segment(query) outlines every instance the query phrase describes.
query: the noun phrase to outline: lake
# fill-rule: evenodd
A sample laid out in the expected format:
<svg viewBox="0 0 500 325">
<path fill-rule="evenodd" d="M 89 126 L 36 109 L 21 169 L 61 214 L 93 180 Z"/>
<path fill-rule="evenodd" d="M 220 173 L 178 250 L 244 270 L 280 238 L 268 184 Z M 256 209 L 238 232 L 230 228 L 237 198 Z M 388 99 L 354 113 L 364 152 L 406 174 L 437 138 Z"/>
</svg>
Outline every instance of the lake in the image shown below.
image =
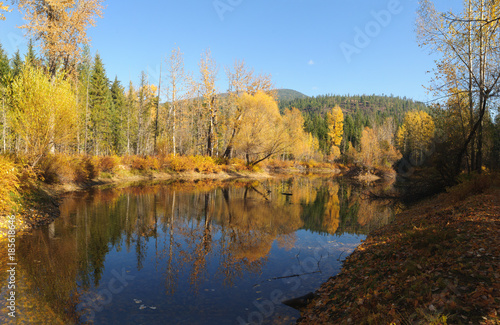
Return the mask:
<svg viewBox="0 0 500 325">
<path fill-rule="evenodd" d="M 71 193 L 65 196 L 60 207 L 61 216 L 52 224 L 17 238 L 16 309 L 17 323 L 38 324 L 291 324 L 300 316 L 298 311 L 284 305 L 280 301 L 304 295 L 315 290 L 330 277 L 340 271 L 343 261 L 361 242 L 370 231 L 391 221 L 395 212 L 393 207 L 366 199 L 367 188 L 354 185 L 340 179 L 301 177 L 263 180 L 203 181 L 178 181 Z M 7 272 L 7 258 L 2 253 L 0 271 Z M 0 317 L 2 323 L 16 323 L 3 312 Z M 2 284 L 2 297 L 7 297 L 8 288 L 6 280 Z"/>
</svg>

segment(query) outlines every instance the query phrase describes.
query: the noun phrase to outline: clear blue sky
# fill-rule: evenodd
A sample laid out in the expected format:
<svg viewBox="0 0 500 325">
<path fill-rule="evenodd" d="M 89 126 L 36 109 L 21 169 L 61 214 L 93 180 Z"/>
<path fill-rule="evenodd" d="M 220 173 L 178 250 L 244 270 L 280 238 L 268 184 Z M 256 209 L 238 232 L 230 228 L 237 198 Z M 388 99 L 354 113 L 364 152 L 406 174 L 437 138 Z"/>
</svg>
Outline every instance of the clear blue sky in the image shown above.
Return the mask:
<svg viewBox="0 0 500 325">
<path fill-rule="evenodd" d="M 257 72 L 271 73 L 277 87 L 295 89 L 309 96 L 329 93 L 338 94 L 392 94 L 424 101 L 431 99 L 422 86 L 428 83 L 434 63 L 427 51 L 418 47 L 415 34 L 416 0 L 210 0 L 152 1 L 107 0 L 103 19 L 98 19 L 96 27 L 90 28 L 89 33 L 93 52 L 99 51 L 110 79 L 117 75 L 125 86 L 131 78 L 134 83 L 138 82 L 141 71 L 149 72 L 151 82 L 157 81 L 160 62 L 168 56 L 174 46 L 179 46 L 185 55 L 186 68 L 198 77 L 198 63 L 202 52 L 209 47 L 220 68 L 218 85 L 221 92 L 228 89 L 223 68 L 237 59 L 242 59 Z M 7 20 L 0 23 L 0 40 L 5 50 L 11 55 L 19 48 L 24 53 L 27 40 L 23 36 L 23 31 L 15 27 L 23 23 L 20 13 L 13 12 L 6 15 Z M 439 10 L 446 10 L 453 6 L 457 7 L 457 1 L 439 0 L 437 4 Z"/>
</svg>

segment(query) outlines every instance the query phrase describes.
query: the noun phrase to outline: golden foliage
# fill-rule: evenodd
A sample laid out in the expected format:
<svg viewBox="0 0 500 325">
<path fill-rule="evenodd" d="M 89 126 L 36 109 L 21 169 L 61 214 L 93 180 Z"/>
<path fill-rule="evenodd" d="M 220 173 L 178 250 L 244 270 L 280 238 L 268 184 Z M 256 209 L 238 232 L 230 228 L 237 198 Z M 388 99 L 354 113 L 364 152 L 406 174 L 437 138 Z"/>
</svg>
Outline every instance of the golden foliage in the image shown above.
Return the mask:
<svg viewBox="0 0 500 325">
<path fill-rule="evenodd" d="M 74 138 L 75 125 L 77 117 L 77 113 L 74 106 L 75 99 L 70 83 L 64 79 L 64 75 L 57 73 L 51 81 L 41 68 L 35 68 L 26 64 L 18 77 L 14 80 L 11 86 L 11 104 L 10 119 L 13 132 L 22 138 L 30 159 L 30 163 L 34 166 L 50 149 L 57 145 L 64 145 Z"/>
<path fill-rule="evenodd" d="M 0 1 L 0 20 L 5 20 L 5 16 L 3 15 L 2 11 L 6 11 L 8 12 L 10 11 L 8 5 L 4 4 L 4 2 L 2 1 Z"/>
<path fill-rule="evenodd" d="M 287 136 L 276 101 L 270 96 L 259 90 L 254 96 L 245 93 L 239 97 L 239 104 L 243 109 L 242 117 L 239 131 L 235 138 L 235 148 L 244 154 L 248 164 L 253 165 L 278 153 L 282 152 L 285 148 L 287 144 Z"/>
<path fill-rule="evenodd" d="M 423 151 L 428 150 L 433 140 L 435 129 L 435 125 L 431 116 L 427 113 L 423 111 L 411 111 L 405 114 L 404 121 L 400 128 L 398 130 L 396 137 L 396 141 L 397 145 L 403 154 L 409 154 L 416 151 Z"/>
<path fill-rule="evenodd" d="M 327 113 L 328 129 L 328 135 L 331 139 L 332 153 L 334 159 L 340 157 L 340 149 L 338 149 L 342 141 L 343 133 L 344 132 L 343 128 L 343 124 L 344 118 L 342 110 L 339 106 L 335 106 L 331 111 L 332 112 Z"/>
<path fill-rule="evenodd" d="M 53 74 L 61 63 L 65 69 L 73 69 L 80 60 L 81 45 L 88 44 L 87 27 L 95 25 L 95 17 L 102 17 L 103 0 L 19 0 L 19 7 L 24 13 L 24 18 L 28 23 L 22 26 L 32 38 L 41 40 L 42 49 L 47 55 L 49 59 L 49 68 Z"/>
<path fill-rule="evenodd" d="M 62 183 L 75 182 L 80 183 L 89 181 L 99 176 L 99 159 L 86 156 L 74 156 L 62 154 L 49 154 L 40 161 L 38 167 L 41 178 L 47 183 Z"/>
<path fill-rule="evenodd" d="M 19 180 L 19 173 L 15 164 L 10 160 L 3 156 L 0 156 L 0 212 L 8 210 L 12 208 L 15 204 L 13 197 L 18 196 Z"/>
<path fill-rule="evenodd" d="M 312 136 L 313 135 L 304 131 L 304 119 L 302 113 L 296 107 L 291 109 L 286 109 L 284 113 L 283 120 L 284 126 L 287 132 L 288 138 L 287 153 L 291 154 L 295 160 L 307 160 L 314 156 L 319 147 L 319 143 L 318 139 Z"/>
<path fill-rule="evenodd" d="M 390 168 L 397 161 L 402 157 L 401 153 L 395 148 L 393 136 L 395 127 L 392 118 L 390 118 L 385 120 L 383 124 L 374 128 L 366 127 L 362 132 L 359 151 L 358 153 L 351 145 L 347 154 L 347 155 L 366 166 Z"/>
</svg>

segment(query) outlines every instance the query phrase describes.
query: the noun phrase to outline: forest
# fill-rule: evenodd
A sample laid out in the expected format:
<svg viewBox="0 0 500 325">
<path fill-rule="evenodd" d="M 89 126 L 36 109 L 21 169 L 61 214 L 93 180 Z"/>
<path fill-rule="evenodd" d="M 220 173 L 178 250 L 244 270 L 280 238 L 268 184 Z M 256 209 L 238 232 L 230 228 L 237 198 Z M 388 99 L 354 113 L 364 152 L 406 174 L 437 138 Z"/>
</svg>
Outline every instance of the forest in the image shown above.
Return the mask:
<svg viewBox="0 0 500 325">
<path fill-rule="evenodd" d="M 151 81 L 147 73 L 142 71 L 137 82 L 109 78 L 98 50 L 93 55 L 86 32 L 103 14 L 103 0 L 60 3 L 19 0 L 12 9 L 2 2 L 1 9 L 10 11 L 16 7 L 24 14 L 26 24 L 22 26 L 30 40 L 26 53 L 15 52 L 11 57 L 0 47 L 1 132 L 0 145 L 5 183 L 14 182 L 8 189 L 16 188 L 16 180 L 26 167 L 50 180 L 50 169 L 56 174 L 64 174 L 65 165 L 71 165 L 73 177 L 58 176 L 59 180 L 87 180 L 95 176 L 94 169 L 106 170 L 106 162 L 112 162 L 111 169 L 124 165 L 139 169 L 177 169 L 175 157 L 207 162 L 214 166 L 235 163 L 252 168 L 267 160 L 339 163 L 405 171 L 418 169 L 443 186 L 454 183 L 462 172 L 480 172 L 497 168 L 500 160 L 500 131 L 497 98 L 499 73 L 497 68 L 496 25 L 483 23 L 495 20 L 497 7 L 474 2 L 465 13 L 470 18 L 468 23 L 436 13 L 431 2 L 422 1 L 418 21 L 419 42 L 422 47 L 441 52 L 443 57 L 435 69 L 436 78 L 428 89 L 442 100 L 426 103 L 416 102 L 410 99 L 383 95 L 326 95 L 314 97 L 288 95 L 281 100 L 270 75 L 257 73 L 242 60 L 235 60 L 232 66 L 220 67 L 208 49 L 200 56 L 198 72 L 187 71 L 184 66 L 184 55 L 180 48 L 174 48 L 161 63 L 163 70 L 159 80 Z M 452 20 L 453 35 L 441 25 L 443 20 Z M 225 73 L 226 89 L 219 89 L 221 70 Z M 19 170 L 7 176 L 6 171 L 13 168 Z"/>
<path fill-rule="evenodd" d="M 105 0 L 0 0 L 0 24 L 9 23 L 9 12 L 19 10 L 28 47 L 9 54 L 5 40 L 0 40 L 0 241 L 16 242 L 20 269 L 19 291 L 41 295 L 40 313 L 54 321 L 54 310 L 78 323 L 82 314 L 96 311 L 82 299 L 104 301 L 98 290 L 111 273 L 110 258 L 126 265 L 126 259 L 108 253 L 114 250 L 136 257 L 130 271 L 142 280 L 153 280 L 151 261 L 165 264 L 164 284 L 148 283 L 149 289 L 163 288 L 158 302 L 173 309 L 185 303 L 182 299 L 171 304 L 174 292 L 184 293 L 177 278 L 186 277 L 190 287 L 204 294 L 188 312 L 176 310 L 170 315 L 159 308 L 155 320 L 161 322 L 171 316 L 188 317 L 208 301 L 206 316 L 226 317 L 231 306 L 212 298 L 219 294 L 228 299 L 255 296 L 254 307 L 261 306 L 267 298 L 260 290 L 275 280 L 293 279 L 299 281 L 320 271 L 322 255 L 313 261 L 315 272 L 273 273 L 266 282 L 265 264 L 279 260 L 280 270 L 303 254 L 313 254 L 313 236 L 323 237 L 332 245 L 344 246 L 339 237 L 346 231 L 353 248 L 336 258 L 340 268 L 324 272 L 333 276 L 301 306 L 300 324 L 498 324 L 500 179 L 500 1 L 464 0 L 460 11 L 440 12 L 431 0 L 418 0 L 415 30 L 418 46 L 435 58 L 426 87 L 431 100 L 426 102 L 389 94 L 327 94 L 310 97 L 291 89 L 278 89 L 271 74 L 263 73 L 240 58 L 225 66 L 208 48 L 199 55 L 197 69 L 190 71 L 184 59 L 193 55 L 176 46 L 162 54 L 158 79 L 144 71 L 126 81 L 109 74 L 99 48 L 93 48 L 87 31 L 105 17 Z M 230 288 L 238 277 L 248 282 L 244 272 L 254 273 L 261 282 L 233 295 L 212 288 L 206 272 L 216 264 L 210 257 L 222 260 L 216 274 Z M 120 292 L 106 311 L 118 318 L 143 315 L 140 296 L 127 297 L 126 304 L 119 304 Z M 35 321 L 45 321 L 25 294 Z M 31 229 L 37 236 L 23 236 L 21 232 Z M 143 311 L 154 315 L 156 304 Z M 287 251 L 271 256 L 276 247 Z M 139 281 L 133 287 L 146 289 Z M 271 177 L 273 184 L 260 181 Z M 292 245 L 299 253 L 290 254 Z M 310 238 L 305 242 L 297 234 Z"/>
</svg>

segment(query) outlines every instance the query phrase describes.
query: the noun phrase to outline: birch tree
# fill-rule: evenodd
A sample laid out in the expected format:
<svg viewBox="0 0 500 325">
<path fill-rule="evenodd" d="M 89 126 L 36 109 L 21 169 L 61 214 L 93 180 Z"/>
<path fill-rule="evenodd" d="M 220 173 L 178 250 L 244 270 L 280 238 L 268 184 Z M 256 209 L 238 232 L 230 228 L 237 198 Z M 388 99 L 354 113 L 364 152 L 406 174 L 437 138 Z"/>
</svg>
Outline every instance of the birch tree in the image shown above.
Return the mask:
<svg viewBox="0 0 500 325">
<path fill-rule="evenodd" d="M 207 50 L 202 56 L 199 64 L 201 77 L 201 89 L 203 100 L 203 104 L 206 110 L 208 116 L 207 139 L 207 155 L 212 156 L 214 155 L 214 147 L 216 147 L 217 139 L 216 134 L 218 110 L 217 105 L 217 92 L 215 83 L 217 79 L 218 68 L 216 63 L 211 56 L 210 50 Z"/>
<path fill-rule="evenodd" d="M 463 13 L 456 14 L 452 12 L 445 13 L 437 12 L 431 0 L 420 0 L 417 22 L 417 28 L 420 45 L 427 47 L 441 55 L 437 63 L 433 84 L 430 88 L 437 95 L 445 98 L 466 92 L 469 110 L 468 117 L 469 123 L 464 142 L 455 150 L 455 173 L 459 173 L 464 157 L 469 149 L 473 169 L 480 171 L 482 166 L 483 121 L 498 94 L 500 75 L 500 40 L 499 35 L 500 3 L 496 1 L 476 0 L 465 0 Z"/>
<path fill-rule="evenodd" d="M 183 54 L 179 48 L 174 48 L 168 60 L 167 59 L 168 75 L 167 95 L 170 105 L 169 114 L 171 122 L 172 149 L 174 156 L 177 154 L 177 144 L 176 140 L 177 132 L 177 124 L 178 114 L 182 104 L 186 100 L 190 97 L 190 77 L 185 73 Z M 212 81 L 207 80 L 209 84 Z"/>
<path fill-rule="evenodd" d="M 96 17 L 102 18 L 103 8 L 103 0 L 16 0 L 20 10 L 24 13 L 24 18 L 28 23 L 19 27 L 26 30 L 28 35 L 34 39 L 39 40 L 42 49 L 48 59 L 48 66 L 52 77 L 60 66 L 67 71 L 73 72 L 80 59 L 81 50 L 81 46 L 89 43 L 90 39 L 87 35 L 87 29 L 91 26 L 95 26 Z"/>
</svg>

